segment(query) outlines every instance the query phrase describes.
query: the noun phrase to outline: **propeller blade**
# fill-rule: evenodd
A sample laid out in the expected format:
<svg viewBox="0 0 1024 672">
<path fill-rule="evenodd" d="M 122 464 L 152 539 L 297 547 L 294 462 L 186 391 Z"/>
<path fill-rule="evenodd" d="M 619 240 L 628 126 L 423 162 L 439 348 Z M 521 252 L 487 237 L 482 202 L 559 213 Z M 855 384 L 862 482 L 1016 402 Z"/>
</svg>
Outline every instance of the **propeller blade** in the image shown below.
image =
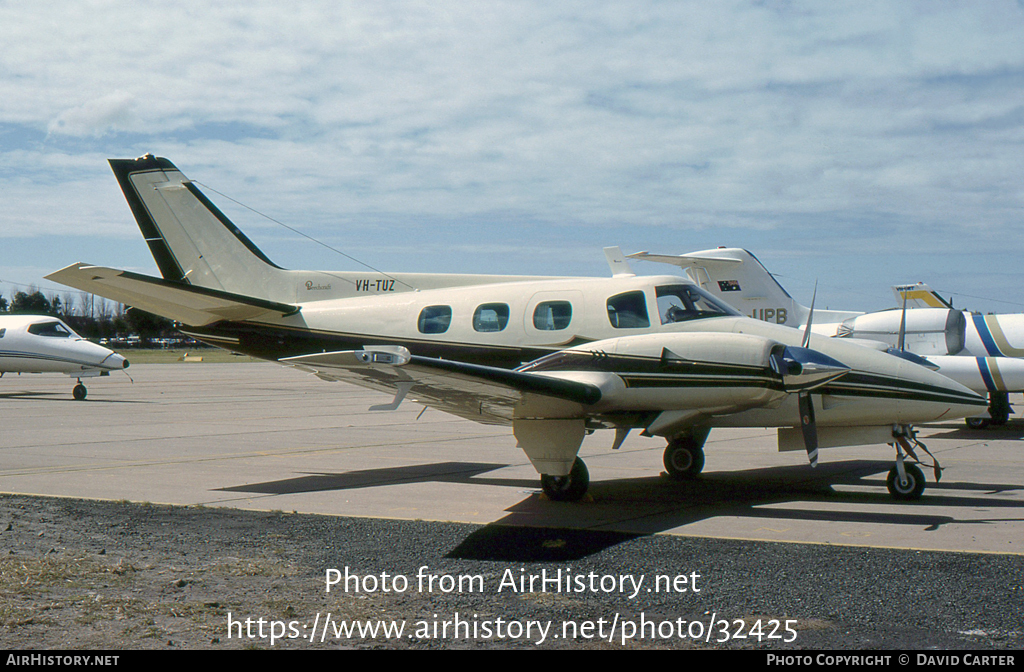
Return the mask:
<svg viewBox="0 0 1024 672">
<path fill-rule="evenodd" d="M 798 403 L 805 445 L 810 463 L 812 467 L 816 467 L 818 460 L 818 443 L 815 419 L 812 398 L 810 392 L 801 392 L 798 396 Z"/>
</svg>

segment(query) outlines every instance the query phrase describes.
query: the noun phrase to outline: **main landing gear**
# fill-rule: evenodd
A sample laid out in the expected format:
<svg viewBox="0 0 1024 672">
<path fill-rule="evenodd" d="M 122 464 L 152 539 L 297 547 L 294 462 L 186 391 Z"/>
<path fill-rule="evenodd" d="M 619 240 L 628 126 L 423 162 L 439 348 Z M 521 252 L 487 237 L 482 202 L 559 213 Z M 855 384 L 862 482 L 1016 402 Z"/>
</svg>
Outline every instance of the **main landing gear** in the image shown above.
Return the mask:
<svg viewBox="0 0 1024 672">
<path fill-rule="evenodd" d="M 701 472 L 705 464 L 705 456 L 703 448 L 710 429 L 695 429 L 692 433 L 673 437 L 668 440 L 668 444 L 664 452 L 663 461 L 668 476 L 675 480 L 689 480 L 697 477 Z"/>
<path fill-rule="evenodd" d="M 73 397 L 76 401 L 80 401 L 85 399 L 87 395 L 87 389 L 79 380 L 73 389 L 72 393 Z"/>
<path fill-rule="evenodd" d="M 1011 410 L 1008 393 L 1004 392 L 990 392 L 989 397 L 990 403 L 988 409 L 989 417 L 976 417 L 966 418 L 965 422 L 968 428 L 975 429 L 982 429 L 989 426 L 998 426 L 1005 425 L 1008 421 Z"/>
<path fill-rule="evenodd" d="M 668 476 L 675 480 L 687 480 L 695 478 L 703 469 L 705 462 L 705 457 L 702 445 L 694 441 L 693 437 L 678 437 L 670 440 L 664 452 L 663 460 Z"/>
<path fill-rule="evenodd" d="M 564 476 L 554 476 L 546 474 L 541 474 L 541 485 L 546 496 L 552 501 L 577 501 L 585 495 L 589 486 L 589 472 L 583 460 L 577 456 L 574 462 L 569 474 Z"/>
</svg>

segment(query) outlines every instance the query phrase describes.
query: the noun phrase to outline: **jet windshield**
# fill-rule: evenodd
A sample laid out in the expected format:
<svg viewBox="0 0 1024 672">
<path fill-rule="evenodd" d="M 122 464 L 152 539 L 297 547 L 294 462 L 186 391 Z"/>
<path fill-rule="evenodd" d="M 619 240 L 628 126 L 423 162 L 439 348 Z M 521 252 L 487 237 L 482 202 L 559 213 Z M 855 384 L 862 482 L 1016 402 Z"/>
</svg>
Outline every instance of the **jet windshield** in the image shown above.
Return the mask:
<svg viewBox="0 0 1024 672">
<path fill-rule="evenodd" d="M 734 316 L 740 316 L 739 312 L 714 298 L 699 288 L 693 285 L 669 285 L 656 287 L 656 293 L 659 313 L 662 325 L 711 317 Z"/>
<path fill-rule="evenodd" d="M 57 338 L 79 338 L 69 327 L 59 321 L 47 321 L 32 324 L 28 326 L 27 331 L 32 334 L 46 337 Z"/>
</svg>

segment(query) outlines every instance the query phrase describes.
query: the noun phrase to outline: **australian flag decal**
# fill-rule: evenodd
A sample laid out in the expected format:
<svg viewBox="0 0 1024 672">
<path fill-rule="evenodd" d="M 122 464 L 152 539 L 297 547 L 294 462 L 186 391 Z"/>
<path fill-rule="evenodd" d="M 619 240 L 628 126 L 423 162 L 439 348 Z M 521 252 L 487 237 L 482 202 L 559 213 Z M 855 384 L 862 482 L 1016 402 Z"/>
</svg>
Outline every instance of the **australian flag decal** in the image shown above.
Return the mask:
<svg viewBox="0 0 1024 672">
<path fill-rule="evenodd" d="M 718 281 L 718 284 L 722 292 L 741 291 L 740 285 L 737 281 L 733 280 L 728 280 L 724 281 Z"/>
</svg>

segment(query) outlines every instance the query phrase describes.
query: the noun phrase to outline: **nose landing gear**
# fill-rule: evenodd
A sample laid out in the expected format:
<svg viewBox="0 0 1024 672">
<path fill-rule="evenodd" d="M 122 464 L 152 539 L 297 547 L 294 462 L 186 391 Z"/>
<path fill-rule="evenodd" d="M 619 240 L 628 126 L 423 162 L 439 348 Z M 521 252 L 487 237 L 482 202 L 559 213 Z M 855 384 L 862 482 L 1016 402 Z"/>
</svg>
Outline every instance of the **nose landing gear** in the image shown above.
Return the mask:
<svg viewBox="0 0 1024 672">
<path fill-rule="evenodd" d="M 907 501 L 920 499 L 925 488 L 925 481 L 923 473 L 917 465 L 920 461 L 914 451 L 915 446 L 925 451 L 933 460 L 933 466 L 936 482 L 940 481 L 942 468 L 934 457 L 923 443 L 917 440 L 915 431 L 909 427 L 899 427 L 894 429 L 893 436 L 895 440 L 894 445 L 897 453 L 896 464 L 890 469 L 886 480 L 887 488 L 891 496 L 896 500 Z M 905 463 L 904 452 L 913 459 L 915 463 Z"/>
</svg>

